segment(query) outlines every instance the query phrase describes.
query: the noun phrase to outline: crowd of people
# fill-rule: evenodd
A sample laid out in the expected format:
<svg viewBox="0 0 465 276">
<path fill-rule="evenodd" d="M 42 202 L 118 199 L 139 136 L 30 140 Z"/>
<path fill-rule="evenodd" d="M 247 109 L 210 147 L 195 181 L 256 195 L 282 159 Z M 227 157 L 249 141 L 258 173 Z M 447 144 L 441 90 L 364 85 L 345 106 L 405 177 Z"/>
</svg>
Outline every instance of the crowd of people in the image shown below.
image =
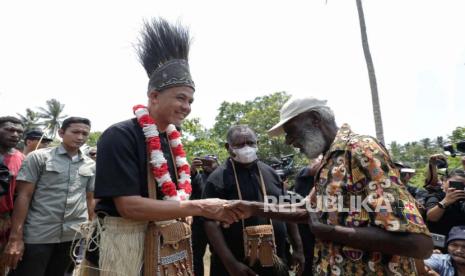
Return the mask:
<svg viewBox="0 0 465 276">
<path fill-rule="evenodd" d="M 292 195 L 300 200 L 289 200 L 289 192 L 277 172 L 258 158 L 257 133 L 246 125 L 232 125 L 225 136 L 228 158 L 221 163 L 214 153 L 187 161 L 178 127 L 191 110 L 195 89 L 188 65 L 189 35 L 186 29 L 161 19 L 145 23 L 138 55 L 149 77 L 147 104 L 133 106 L 135 117 L 112 125 L 101 136 L 96 147 L 81 150 L 90 133 L 91 120 L 80 117 L 70 117 L 64 120 L 58 132 L 62 142 L 50 147 L 51 140 L 39 129 L 25 130 L 21 121 L 12 116 L 0 117 L 0 274 L 5 275 L 154 275 L 204 275 L 204 255 L 208 245 L 211 252 L 209 275 L 289 275 L 290 271 L 298 275 L 465 275 L 465 173 L 463 168 L 446 169 L 447 160 L 441 153 L 430 157 L 424 187 L 414 187 L 408 182 L 416 171 L 406 164 L 392 159 L 387 149 L 373 137 L 354 133 L 347 123 L 338 127 L 333 112 L 326 102 L 310 96 L 302 98 L 292 97 L 281 109 L 279 122 L 268 131 L 270 136 L 285 135 L 285 142 L 299 149 L 308 159 L 308 165 L 297 174 Z M 24 148 L 21 152 L 16 146 L 24 140 Z"/>
</svg>

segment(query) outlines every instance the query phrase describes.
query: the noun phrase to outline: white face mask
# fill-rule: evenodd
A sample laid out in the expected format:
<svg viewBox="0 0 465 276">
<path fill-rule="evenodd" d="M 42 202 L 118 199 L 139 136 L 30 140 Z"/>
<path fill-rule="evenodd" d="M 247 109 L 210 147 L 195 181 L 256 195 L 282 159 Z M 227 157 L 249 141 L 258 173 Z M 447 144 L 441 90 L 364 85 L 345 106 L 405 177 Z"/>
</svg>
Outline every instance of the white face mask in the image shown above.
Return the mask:
<svg viewBox="0 0 465 276">
<path fill-rule="evenodd" d="M 235 155 L 232 159 L 240 163 L 245 164 L 251 163 L 257 159 L 257 155 L 256 153 L 258 149 L 257 148 L 257 147 L 244 146 L 244 147 L 237 149 L 232 149 L 232 151 Z"/>
</svg>

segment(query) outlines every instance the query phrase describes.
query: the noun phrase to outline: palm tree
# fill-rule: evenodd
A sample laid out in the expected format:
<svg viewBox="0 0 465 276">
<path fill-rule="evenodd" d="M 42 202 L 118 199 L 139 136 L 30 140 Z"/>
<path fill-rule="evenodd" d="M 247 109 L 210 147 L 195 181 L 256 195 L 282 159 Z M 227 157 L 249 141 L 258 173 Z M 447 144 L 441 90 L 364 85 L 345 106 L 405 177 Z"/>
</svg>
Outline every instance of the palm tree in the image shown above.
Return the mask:
<svg viewBox="0 0 465 276">
<path fill-rule="evenodd" d="M 375 71 L 369 47 L 364 16 L 363 8 L 361 0 L 356 0 L 361 32 L 362 45 L 368 71 L 372 100 L 374 118 L 375 122 L 376 136 L 379 141 L 384 144 L 384 137 L 381 113 L 377 85 Z"/>
<path fill-rule="evenodd" d="M 26 114 L 24 115 L 17 113 L 17 114 L 22 122 L 26 130 L 35 128 L 41 125 L 39 122 L 40 117 L 38 113 L 29 108 L 26 109 Z"/>
<path fill-rule="evenodd" d="M 40 113 L 39 111 L 39 116 L 44 119 L 43 124 L 47 127 L 49 135 L 52 139 L 56 136 L 56 133 L 60 127 L 62 121 L 67 115 L 61 115 L 63 111 L 65 105 L 60 103 L 57 99 L 51 99 L 46 101 L 46 108 L 39 107 Z"/>
</svg>

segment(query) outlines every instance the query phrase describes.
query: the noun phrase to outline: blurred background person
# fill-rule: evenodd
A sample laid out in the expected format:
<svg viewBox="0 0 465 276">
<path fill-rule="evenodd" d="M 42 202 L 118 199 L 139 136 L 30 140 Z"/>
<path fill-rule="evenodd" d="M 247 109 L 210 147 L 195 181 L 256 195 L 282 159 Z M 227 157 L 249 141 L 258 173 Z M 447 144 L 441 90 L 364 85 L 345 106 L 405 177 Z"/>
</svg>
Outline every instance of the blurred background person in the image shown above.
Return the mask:
<svg viewBox="0 0 465 276">
<path fill-rule="evenodd" d="M 415 176 L 416 170 L 407 164 L 399 161 L 395 161 L 394 163 L 396 167 L 400 173 L 401 182 L 405 185 L 408 192 L 413 196 L 417 203 L 417 207 L 424 218 L 426 214 L 425 205 L 425 201 L 428 195 L 428 191 L 422 187 L 418 187 L 409 182 Z"/>
<path fill-rule="evenodd" d="M 465 225 L 465 190 L 464 192 L 465 184 L 465 171 L 461 169 L 455 169 L 450 172 L 443 184 L 442 190 L 429 196 L 426 202 L 427 218 L 427 224 L 431 233 L 447 236 L 452 227 L 460 225 Z"/>
<path fill-rule="evenodd" d="M 15 148 L 20 141 L 24 131 L 22 122 L 17 118 L 10 116 L 0 117 L 0 275 L 4 275 L 6 271 L 6 260 L 3 251 L 8 239 L 11 222 L 11 212 L 13 209 L 13 200 L 15 192 L 16 181 L 16 177 L 23 161 L 24 155 Z"/>
<path fill-rule="evenodd" d="M 420 275 L 434 275 L 449 276 L 458 275 L 460 276 L 465 275 L 465 225 L 457 226 L 452 228 L 448 235 L 447 244 L 447 254 L 434 254 L 429 258 L 424 261 L 424 265 L 417 265 Z"/>
<path fill-rule="evenodd" d="M 204 157 L 197 157 L 192 160 L 191 171 L 192 182 L 191 180 L 192 190 L 191 199 L 201 199 L 202 194 L 209 175 L 218 167 L 218 160 L 216 155 L 211 154 Z M 203 217 L 193 217 L 192 230 L 192 245 L 193 253 L 194 275 L 204 276 L 204 267 L 203 258 L 208 244 L 208 240 L 203 227 Z"/>
<path fill-rule="evenodd" d="M 97 155 L 97 147 L 90 147 L 87 152 L 87 154 L 92 160 L 96 161 Z"/>
<path fill-rule="evenodd" d="M 25 132 L 24 137 L 24 145 L 23 154 L 27 156 L 30 152 L 34 151 L 34 150 L 48 147 L 53 140 L 44 135 L 44 132 L 40 129 L 30 129 Z"/>
<path fill-rule="evenodd" d="M 312 160 L 309 165 L 301 169 L 301 171 L 296 175 L 295 182 L 293 189 L 294 192 L 303 198 L 307 197 L 314 186 L 314 178 L 317 172 L 322 160 L 322 156 Z M 302 242 L 304 253 L 305 261 L 305 265 L 303 270 L 302 275 L 312 275 L 313 255 L 313 251 L 315 242 L 315 238 L 308 224 L 298 224 L 298 227 Z"/>
</svg>

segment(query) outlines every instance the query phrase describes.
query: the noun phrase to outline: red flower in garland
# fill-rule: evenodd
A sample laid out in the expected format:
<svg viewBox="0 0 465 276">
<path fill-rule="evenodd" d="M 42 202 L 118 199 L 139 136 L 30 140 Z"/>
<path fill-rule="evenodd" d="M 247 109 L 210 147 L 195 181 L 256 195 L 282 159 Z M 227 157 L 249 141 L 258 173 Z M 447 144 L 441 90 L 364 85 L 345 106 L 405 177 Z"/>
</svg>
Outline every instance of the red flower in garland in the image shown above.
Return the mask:
<svg viewBox="0 0 465 276">
<path fill-rule="evenodd" d="M 160 187 L 165 199 L 176 200 L 187 200 L 192 192 L 192 189 L 190 181 L 190 167 L 186 160 L 186 154 L 181 143 L 181 135 L 173 125 L 169 125 L 166 130 L 170 145 L 176 165 L 177 172 L 179 176 L 177 188 L 175 183 L 171 179 L 167 161 L 164 157 L 161 146 L 158 129 L 155 122 L 150 116 L 146 106 L 138 105 L 133 108 L 139 124 L 143 129 L 149 151 L 149 155 L 151 164 L 151 170 L 152 174 L 157 181 Z M 177 145 L 176 147 L 171 146 L 172 144 Z"/>
</svg>

